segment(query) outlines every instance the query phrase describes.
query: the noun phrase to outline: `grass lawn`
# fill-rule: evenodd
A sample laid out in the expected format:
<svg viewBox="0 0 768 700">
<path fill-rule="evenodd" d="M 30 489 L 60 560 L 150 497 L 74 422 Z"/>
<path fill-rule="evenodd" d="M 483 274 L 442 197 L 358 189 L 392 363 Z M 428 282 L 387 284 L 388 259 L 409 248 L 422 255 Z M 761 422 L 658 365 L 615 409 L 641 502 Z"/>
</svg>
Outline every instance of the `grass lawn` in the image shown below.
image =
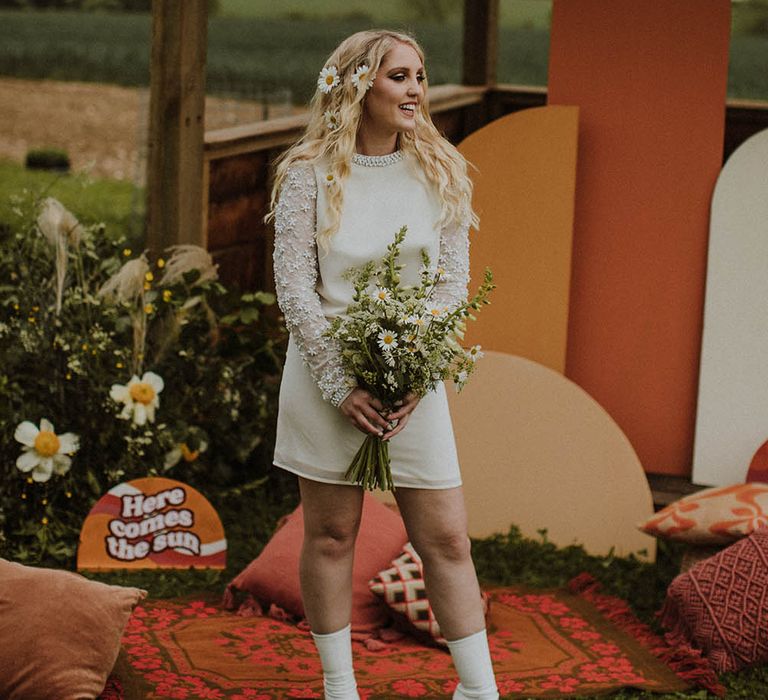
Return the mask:
<svg viewBox="0 0 768 700">
<path fill-rule="evenodd" d="M 132 240 L 139 240 L 143 228 L 144 208 L 144 191 L 136 189 L 131 182 L 101 179 L 95 180 L 81 174 L 73 175 L 42 171 L 31 171 L 13 161 L 0 159 L 0 225 L 14 221 L 17 215 L 14 211 L 30 199 L 41 199 L 48 196 L 58 199 L 84 224 L 104 222 L 107 235 L 118 237 L 124 234 Z"/>
</svg>

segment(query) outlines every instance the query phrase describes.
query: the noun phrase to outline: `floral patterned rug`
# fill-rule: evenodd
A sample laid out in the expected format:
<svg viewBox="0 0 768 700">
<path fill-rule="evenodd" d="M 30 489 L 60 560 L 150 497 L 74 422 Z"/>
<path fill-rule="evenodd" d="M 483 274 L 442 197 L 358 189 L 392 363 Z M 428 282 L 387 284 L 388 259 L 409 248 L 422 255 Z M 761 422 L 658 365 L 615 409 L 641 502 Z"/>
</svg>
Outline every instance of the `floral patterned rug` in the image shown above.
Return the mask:
<svg viewBox="0 0 768 700">
<path fill-rule="evenodd" d="M 683 658 L 632 616 L 624 601 L 600 594 L 598 583 L 584 575 L 571 582 L 570 590 L 527 590 L 520 588 L 486 588 L 491 598 L 489 641 L 501 697 L 563 697 L 578 694 L 597 694 L 628 686 L 662 692 L 682 691 L 694 683 L 714 689 L 716 678 L 701 659 Z M 125 700 L 160 698 L 250 700 L 270 700 L 294 698 L 323 698 L 320 666 L 309 632 L 290 622 L 266 617 L 242 617 L 226 611 L 208 595 L 200 598 L 146 601 L 133 612 L 123 639 L 123 650 L 101 700 Z M 354 643 L 355 668 L 362 700 L 451 697 L 457 681 L 448 652 L 423 645 L 408 636 L 394 642 Z"/>
</svg>

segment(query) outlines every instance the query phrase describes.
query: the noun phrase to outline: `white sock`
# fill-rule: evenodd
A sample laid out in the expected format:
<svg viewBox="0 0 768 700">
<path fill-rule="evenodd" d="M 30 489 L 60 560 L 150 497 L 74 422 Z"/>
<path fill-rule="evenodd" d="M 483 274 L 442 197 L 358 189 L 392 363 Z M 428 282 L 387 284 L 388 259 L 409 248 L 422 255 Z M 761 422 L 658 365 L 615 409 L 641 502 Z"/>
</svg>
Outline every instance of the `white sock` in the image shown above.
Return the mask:
<svg viewBox="0 0 768 700">
<path fill-rule="evenodd" d="M 344 628 L 332 633 L 322 634 L 311 633 L 319 653 L 324 675 L 324 682 L 325 700 L 359 700 L 352 662 L 351 635 L 351 623 Z"/>
<path fill-rule="evenodd" d="M 453 700 L 498 700 L 499 694 L 496 685 L 489 649 L 486 629 L 463 638 L 447 642 L 455 666 L 459 676 L 460 682 L 453 695 Z"/>
</svg>

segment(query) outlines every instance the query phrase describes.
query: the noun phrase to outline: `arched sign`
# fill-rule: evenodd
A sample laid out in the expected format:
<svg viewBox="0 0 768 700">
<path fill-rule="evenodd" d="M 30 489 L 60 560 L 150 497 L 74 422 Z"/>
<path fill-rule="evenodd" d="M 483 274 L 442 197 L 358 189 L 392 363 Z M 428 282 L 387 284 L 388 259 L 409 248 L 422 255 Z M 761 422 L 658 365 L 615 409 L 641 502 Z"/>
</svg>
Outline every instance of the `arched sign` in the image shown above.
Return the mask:
<svg viewBox="0 0 768 700">
<path fill-rule="evenodd" d="M 115 486 L 93 506 L 81 529 L 77 565 L 78 570 L 135 569 L 140 568 L 205 568 L 224 569 L 226 565 L 226 540 L 220 518 L 207 499 L 191 486 L 171 479 L 156 477 L 148 477 L 134 480 Z"/>
</svg>

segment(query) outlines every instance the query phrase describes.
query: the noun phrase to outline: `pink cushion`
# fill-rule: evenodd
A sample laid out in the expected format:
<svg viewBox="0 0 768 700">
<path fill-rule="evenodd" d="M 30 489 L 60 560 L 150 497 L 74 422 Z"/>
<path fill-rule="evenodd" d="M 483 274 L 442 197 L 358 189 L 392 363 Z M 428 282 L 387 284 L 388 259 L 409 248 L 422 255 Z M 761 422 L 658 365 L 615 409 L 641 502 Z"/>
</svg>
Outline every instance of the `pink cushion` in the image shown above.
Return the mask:
<svg viewBox="0 0 768 700">
<path fill-rule="evenodd" d="M 122 633 L 135 605 L 147 595 L 140 589 L 102 584 L 68 571 L 31 567 L 0 559 L 0 697 L 6 700 L 31 700 L 96 698 L 102 691 L 119 653 Z"/>
<path fill-rule="evenodd" d="M 368 582 L 378 571 L 387 566 L 400 551 L 408 538 L 401 516 L 394 510 L 382 504 L 366 492 L 364 498 L 362 519 L 355 547 L 353 574 L 352 609 L 351 621 L 353 632 L 370 632 L 386 624 L 389 618 L 368 588 Z M 268 607 L 273 604 L 298 617 L 305 617 L 299 581 L 299 559 L 304 533 L 303 511 L 300 505 L 276 532 L 258 557 L 228 585 L 229 599 L 233 590 L 248 591 L 261 604 Z"/>
<path fill-rule="evenodd" d="M 676 577 L 669 587 L 664 607 L 661 612 L 662 625 L 669 630 L 668 638 L 674 644 L 691 646 L 702 651 L 718 672 L 734 671 L 754 663 L 768 661 L 768 625 L 765 620 L 768 607 L 768 528 L 763 527 L 756 530 L 749 536 L 724 549 L 714 556 L 699 562 L 685 573 Z"/>
</svg>

